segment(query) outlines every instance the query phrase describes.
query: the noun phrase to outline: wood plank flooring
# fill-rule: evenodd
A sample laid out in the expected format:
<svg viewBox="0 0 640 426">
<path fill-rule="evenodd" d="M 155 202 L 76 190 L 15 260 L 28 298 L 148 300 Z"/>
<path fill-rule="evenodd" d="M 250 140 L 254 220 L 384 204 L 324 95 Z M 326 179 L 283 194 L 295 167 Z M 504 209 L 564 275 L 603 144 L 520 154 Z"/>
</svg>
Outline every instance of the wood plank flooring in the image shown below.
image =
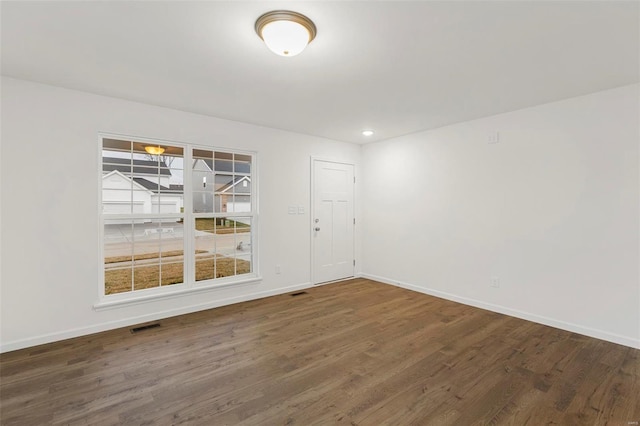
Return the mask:
<svg viewBox="0 0 640 426">
<path fill-rule="evenodd" d="M 625 347 L 363 279 L 358 279 L 311 289 L 299 296 L 282 295 L 163 320 L 160 327 L 133 334 L 126 328 L 3 354 L 0 359 L 0 424 L 5 425 L 350 425 L 631 425 L 640 423 L 640 351 Z"/>
</svg>

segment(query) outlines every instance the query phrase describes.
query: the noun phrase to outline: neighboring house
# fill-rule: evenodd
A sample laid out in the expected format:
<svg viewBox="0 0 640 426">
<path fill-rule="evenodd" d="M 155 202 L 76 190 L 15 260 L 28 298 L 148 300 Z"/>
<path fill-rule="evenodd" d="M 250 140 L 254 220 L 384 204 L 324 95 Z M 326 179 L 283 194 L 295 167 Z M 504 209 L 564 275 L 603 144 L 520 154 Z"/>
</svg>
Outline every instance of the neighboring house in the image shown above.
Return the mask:
<svg viewBox="0 0 640 426">
<path fill-rule="evenodd" d="M 247 176 L 237 176 L 232 181 L 215 191 L 216 197 L 221 206 L 223 212 L 250 212 L 251 210 L 250 198 L 251 188 L 251 179 Z"/>
<path fill-rule="evenodd" d="M 172 175 L 165 163 L 161 163 L 159 168 L 157 161 L 141 160 L 132 160 L 124 158 L 114 158 L 104 157 L 103 161 L 102 206 L 104 214 L 151 213 L 180 213 L 184 206 L 183 185 L 175 185 L 170 183 Z M 195 159 L 193 169 L 193 180 L 202 184 L 194 185 L 193 202 L 195 213 L 251 212 L 251 178 L 241 174 L 250 172 L 249 165 L 239 162 L 235 163 L 235 175 L 233 162 L 224 160 L 211 160 Z"/>
<path fill-rule="evenodd" d="M 132 160 L 128 158 L 103 157 L 103 175 L 112 171 L 117 170 L 126 176 L 132 175 L 134 177 L 142 178 L 150 182 L 158 184 L 167 187 L 170 185 L 171 172 L 165 162 L 161 162 L 159 167 L 157 161 L 147 160 Z"/>
<path fill-rule="evenodd" d="M 237 173 L 249 173 L 249 165 L 236 162 L 236 174 L 233 174 L 233 162 L 222 160 L 215 160 L 215 174 L 213 160 L 195 159 L 193 167 L 194 191 L 193 196 L 194 212 L 202 213 L 251 212 L 251 177 L 239 175 Z"/>
<path fill-rule="evenodd" d="M 163 162 L 159 168 L 157 161 L 134 160 L 132 165 L 131 160 L 118 158 L 103 158 L 102 194 L 102 206 L 104 214 L 151 213 L 180 213 L 184 206 L 183 199 L 183 185 L 170 185 L 171 173 Z"/>
</svg>

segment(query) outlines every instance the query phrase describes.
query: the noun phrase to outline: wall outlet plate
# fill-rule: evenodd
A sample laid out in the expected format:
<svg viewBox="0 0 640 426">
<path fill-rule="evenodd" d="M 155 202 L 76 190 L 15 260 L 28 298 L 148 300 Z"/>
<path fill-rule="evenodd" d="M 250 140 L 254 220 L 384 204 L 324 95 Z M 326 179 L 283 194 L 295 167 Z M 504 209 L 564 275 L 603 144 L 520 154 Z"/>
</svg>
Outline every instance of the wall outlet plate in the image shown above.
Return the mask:
<svg viewBox="0 0 640 426">
<path fill-rule="evenodd" d="M 500 281 L 499 277 L 491 277 L 490 282 L 491 287 L 495 288 L 499 288 L 500 286 Z"/>
</svg>

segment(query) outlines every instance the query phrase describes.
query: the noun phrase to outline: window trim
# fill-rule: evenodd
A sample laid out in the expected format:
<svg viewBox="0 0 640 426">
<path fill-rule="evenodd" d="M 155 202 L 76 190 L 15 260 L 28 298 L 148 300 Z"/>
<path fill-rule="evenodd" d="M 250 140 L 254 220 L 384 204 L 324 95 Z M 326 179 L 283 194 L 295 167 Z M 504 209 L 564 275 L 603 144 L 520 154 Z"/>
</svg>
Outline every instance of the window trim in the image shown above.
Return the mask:
<svg viewBox="0 0 640 426">
<path fill-rule="evenodd" d="M 93 309 L 99 311 L 126 306 L 141 304 L 152 301 L 171 299 L 208 291 L 231 287 L 243 286 L 262 282 L 262 277 L 258 275 L 252 276 L 254 274 L 244 274 L 240 277 L 248 277 L 240 281 L 236 279 L 232 281 L 207 285 L 195 285 L 189 288 L 185 288 L 178 290 L 156 294 L 147 294 L 136 297 L 122 298 L 115 300 L 105 300 L 99 301 L 93 304 Z M 223 280 L 234 277 L 218 278 L 216 281 Z M 164 287 L 166 288 L 179 286 L 179 284 Z M 130 293 L 119 293 L 126 295 L 130 295 Z M 109 296 L 117 296 L 118 294 Z"/>
<path fill-rule="evenodd" d="M 228 148 L 160 139 L 103 132 L 98 132 L 98 201 L 97 205 L 99 234 L 98 249 L 99 266 L 98 270 L 97 301 L 92 307 L 96 310 L 101 310 L 182 296 L 201 292 L 262 282 L 258 252 L 259 240 L 258 156 L 256 151 Z M 135 214 L 135 218 L 142 217 L 154 219 L 184 218 L 184 282 L 180 283 L 107 295 L 105 289 L 104 247 L 105 241 L 104 225 L 105 220 L 131 218 L 134 214 L 103 215 L 103 142 L 105 138 L 181 147 L 183 151 L 183 198 L 184 212 L 179 214 L 163 213 Z M 193 213 L 193 153 L 194 149 L 251 156 L 251 187 L 250 212 L 212 213 Z M 204 215 L 222 215 L 218 217 L 251 217 L 251 273 L 198 281 L 195 280 L 195 219 Z"/>
</svg>

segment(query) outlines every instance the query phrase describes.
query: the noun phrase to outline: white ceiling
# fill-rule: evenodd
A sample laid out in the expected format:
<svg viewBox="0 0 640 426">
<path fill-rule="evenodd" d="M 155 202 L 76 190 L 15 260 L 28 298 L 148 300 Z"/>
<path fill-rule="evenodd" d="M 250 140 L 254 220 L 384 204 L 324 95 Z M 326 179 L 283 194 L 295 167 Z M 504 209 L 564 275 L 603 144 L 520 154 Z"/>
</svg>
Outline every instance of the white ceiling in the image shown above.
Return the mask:
<svg viewBox="0 0 640 426">
<path fill-rule="evenodd" d="M 283 2 L 201 2 L 179 1 L 157 2 L 1 2 L 1 74 L 75 89 L 343 141 L 359 143 L 378 140 L 638 82 L 640 42 L 639 2 L 522 1 L 422 2 L 309 1 Z M 275 9 L 292 9 L 311 17 L 318 29 L 318 36 L 301 55 L 293 58 L 280 57 L 270 52 L 254 32 L 254 22 L 262 13 Z M 359 133 L 364 128 L 376 129 L 374 137 L 366 138 Z"/>
</svg>

